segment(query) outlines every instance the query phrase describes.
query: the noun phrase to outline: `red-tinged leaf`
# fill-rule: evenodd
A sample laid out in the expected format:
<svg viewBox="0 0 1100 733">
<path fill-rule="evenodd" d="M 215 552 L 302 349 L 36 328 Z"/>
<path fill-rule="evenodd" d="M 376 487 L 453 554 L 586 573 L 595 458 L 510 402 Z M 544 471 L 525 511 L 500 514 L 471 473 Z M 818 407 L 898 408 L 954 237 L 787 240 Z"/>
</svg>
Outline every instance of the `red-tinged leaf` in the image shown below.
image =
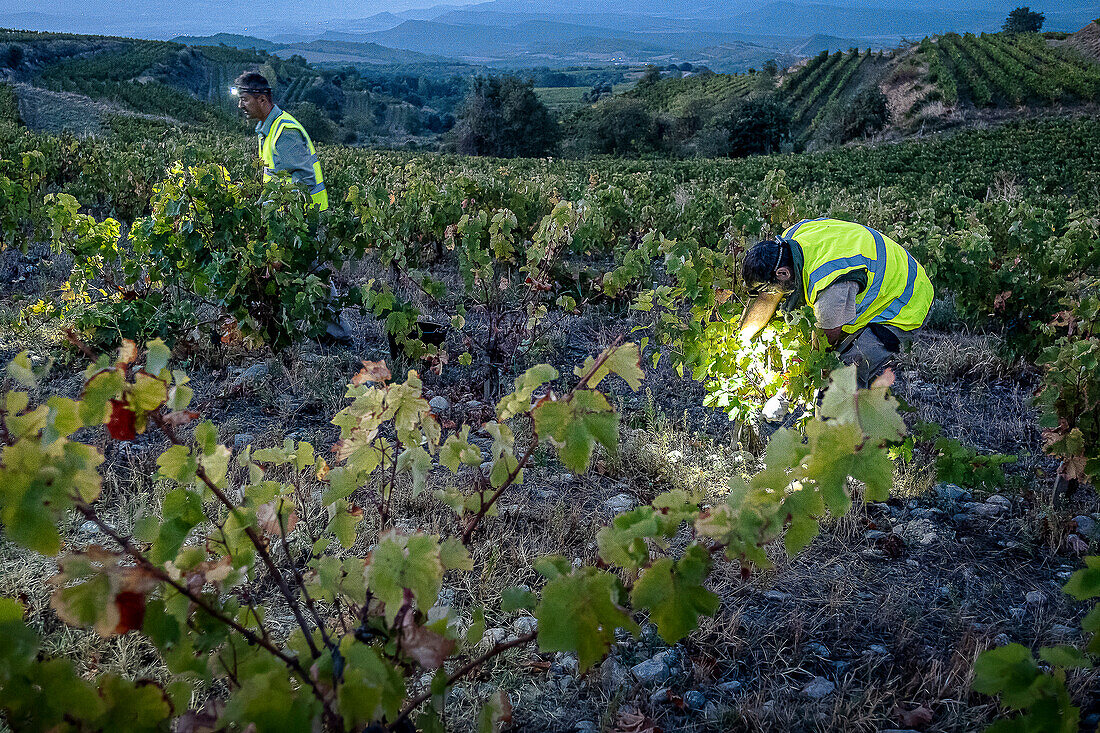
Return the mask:
<svg viewBox="0 0 1100 733">
<path fill-rule="evenodd" d="M 401 649 L 425 669 L 439 669 L 454 650 L 457 644 L 456 640 L 449 639 L 425 627 L 417 625 L 413 619 L 414 614 L 406 613 L 402 624 Z"/>
<path fill-rule="evenodd" d="M 118 614 L 118 622 L 114 630 L 114 634 L 122 634 L 142 628 L 146 606 L 146 598 L 144 594 L 132 591 L 122 591 L 116 595 L 114 600 Z"/>
<path fill-rule="evenodd" d="M 1085 472 L 1086 458 L 1083 456 L 1072 456 L 1062 461 L 1057 470 L 1058 475 L 1069 481 L 1075 480 L 1079 480 L 1085 477 Z"/>
<path fill-rule="evenodd" d="M 893 370 L 888 368 L 878 377 L 874 381 L 871 386 L 874 388 L 890 387 L 895 383 L 896 376 Z"/>
<path fill-rule="evenodd" d="M 1001 293 L 994 298 L 994 312 L 1000 312 L 1004 311 L 1008 300 L 1012 295 L 1012 291 L 1008 290 Z"/>
<path fill-rule="evenodd" d="M 164 421 L 168 424 L 175 427 L 185 424 L 196 419 L 200 416 L 198 412 L 185 410 L 181 411 L 175 411 L 163 416 Z"/>
<path fill-rule="evenodd" d="M 111 410 L 107 425 L 108 431 L 113 438 L 120 441 L 131 441 L 136 437 L 135 420 L 135 415 L 124 400 L 110 399 Z"/>
<path fill-rule="evenodd" d="M 216 584 L 222 583 L 229 577 L 233 570 L 232 559 L 228 556 L 224 556 L 215 561 L 205 561 L 197 566 L 196 570 L 201 573 L 205 582 Z"/>
<path fill-rule="evenodd" d="M 293 531 L 298 521 L 296 513 L 291 511 L 284 519 L 280 520 L 279 513 L 280 500 L 274 500 L 257 508 L 256 516 L 258 524 L 265 533 L 276 536 L 282 536 L 284 528 L 287 535 Z"/>
<path fill-rule="evenodd" d="M 900 724 L 906 728 L 921 730 L 932 722 L 934 716 L 932 710 L 922 705 L 912 710 L 906 711 L 900 708 L 895 709 L 896 716 Z"/>
<path fill-rule="evenodd" d="M 362 360 L 363 368 L 352 380 L 352 384 L 358 386 L 368 382 L 384 383 L 391 379 L 392 375 L 384 360 L 374 362 Z"/>
<path fill-rule="evenodd" d="M 176 720 L 176 733 L 214 733 L 223 728 L 217 724 L 223 713 L 225 706 L 225 702 L 215 699 L 209 699 L 200 710 L 188 710 Z"/>
</svg>

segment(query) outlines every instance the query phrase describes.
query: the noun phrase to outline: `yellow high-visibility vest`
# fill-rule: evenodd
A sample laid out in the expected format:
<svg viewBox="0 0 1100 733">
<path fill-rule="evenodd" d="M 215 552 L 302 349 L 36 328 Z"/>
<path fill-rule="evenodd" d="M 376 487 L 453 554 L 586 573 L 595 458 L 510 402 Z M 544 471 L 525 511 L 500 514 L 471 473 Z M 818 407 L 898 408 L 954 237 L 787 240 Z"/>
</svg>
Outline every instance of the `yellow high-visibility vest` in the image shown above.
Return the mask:
<svg viewBox="0 0 1100 733">
<path fill-rule="evenodd" d="M 883 323 L 904 330 L 914 330 L 923 324 L 929 312 L 934 295 L 934 289 L 923 267 L 906 249 L 877 230 L 855 223 L 834 219 L 823 218 L 802 221 L 787 229 L 782 236 L 798 245 L 803 253 L 802 281 L 806 303 L 813 305 L 822 291 L 846 273 L 862 269 L 867 273 L 867 287 L 857 296 L 857 316 L 853 322 L 841 327 L 844 332 L 853 333 L 872 323 Z"/>
<path fill-rule="evenodd" d="M 287 112 L 282 111 L 280 115 L 274 120 L 267 135 L 259 137 L 259 154 L 263 163 L 263 179 L 266 183 L 275 173 L 274 155 L 276 143 L 280 135 L 287 129 L 297 130 L 303 135 L 309 150 L 315 178 L 315 184 L 310 191 L 314 204 L 321 212 L 328 208 L 328 197 L 323 178 L 322 170 L 312 141 L 308 134 L 299 122 Z"/>
</svg>

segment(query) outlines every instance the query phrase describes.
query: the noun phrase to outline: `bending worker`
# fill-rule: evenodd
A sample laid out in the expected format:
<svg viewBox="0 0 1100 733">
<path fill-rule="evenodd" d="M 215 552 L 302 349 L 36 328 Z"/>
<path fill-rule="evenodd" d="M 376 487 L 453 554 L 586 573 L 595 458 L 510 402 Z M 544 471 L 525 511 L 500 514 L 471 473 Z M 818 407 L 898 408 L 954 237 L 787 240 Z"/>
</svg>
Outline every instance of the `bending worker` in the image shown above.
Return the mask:
<svg viewBox="0 0 1100 733">
<path fill-rule="evenodd" d="M 239 98 L 238 107 L 251 119 L 256 120 L 260 156 L 263 162 L 263 181 L 267 181 L 278 171 L 287 171 L 295 183 L 301 183 L 307 186 L 316 207 L 322 211 L 328 209 L 328 198 L 319 161 L 312 141 L 302 125 L 292 116 L 274 104 L 270 84 L 264 76 L 255 72 L 245 72 L 237 78 L 234 89 Z"/>
<path fill-rule="evenodd" d="M 870 227 L 835 219 L 822 218 L 798 222 L 771 241 L 758 242 L 747 252 L 742 267 L 744 279 L 754 297 L 745 310 L 739 333 L 745 341 L 754 338 L 769 322 L 782 302 L 785 312 L 812 305 L 818 324 L 844 364 L 857 364 L 858 386 L 866 389 L 927 318 L 935 292 L 923 267 L 899 244 Z"/>
</svg>

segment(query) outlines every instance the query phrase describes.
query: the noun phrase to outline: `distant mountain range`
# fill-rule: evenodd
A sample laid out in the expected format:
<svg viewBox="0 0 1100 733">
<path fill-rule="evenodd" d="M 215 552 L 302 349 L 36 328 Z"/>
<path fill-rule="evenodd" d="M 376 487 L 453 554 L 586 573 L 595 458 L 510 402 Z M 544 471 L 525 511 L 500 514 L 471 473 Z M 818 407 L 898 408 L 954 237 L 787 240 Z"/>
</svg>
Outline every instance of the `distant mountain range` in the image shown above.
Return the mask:
<svg viewBox="0 0 1100 733">
<path fill-rule="evenodd" d="M 706 63 L 717 70 L 735 71 L 770 59 L 805 55 L 825 49 L 892 47 L 903 39 L 951 31 L 995 31 L 1019 0 L 976 0 L 955 4 L 940 0 L 934 5 L 888 0 L 775 0 L 763 3 L 746 0 L 668 0 L 660 4 L 621 0 L 500 0 L 409 9 L 362 13 L 368 4 L 353 6 L 332 0 L 241 0 L 233 2 L 166 0 L 99 0 L 93 9 L 81 0 L 59 0 L 29 12 L 24 0 L 0 0 L 0 26 L 159 38 L 182 37 L 186 42 L 245 43 L 277 53 L 294 46 L 314 61 L 378 63 L 415 63 L 434 57 L 495 66 L 522 66 L 624 63 Z M 1047 15 L 1046 29 L 1076 31 L 1100 14 L 1100 0 L 1040 0 L 1029 5 Z M 375 45 L 337 48 L 332 42 Z M 386 50 L 418 54 L 414 56 L 395 55 Z"/>
</svg>

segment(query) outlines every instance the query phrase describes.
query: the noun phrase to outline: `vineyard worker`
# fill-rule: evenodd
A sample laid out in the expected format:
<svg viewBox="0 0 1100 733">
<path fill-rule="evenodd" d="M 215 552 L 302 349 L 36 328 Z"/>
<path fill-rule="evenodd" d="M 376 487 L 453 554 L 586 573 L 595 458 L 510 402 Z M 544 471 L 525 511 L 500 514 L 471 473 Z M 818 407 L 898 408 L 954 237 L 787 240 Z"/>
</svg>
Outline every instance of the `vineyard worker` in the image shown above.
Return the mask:
<svg viewBox="0 0 1100 733">
<path fill-rule="evenodd" d="M 238 77 L 233 88 L 239 99 L 238 107 L 251 119 L 256 120 L 256 132 L 258 136 L 259 154 L 263 162 L 263 181 L 268 181 L 277 171 L 287 171 L 295 183 L 301 183 L 307 186 L 316 207 L 321 211 L 328 209 L 328 197 L 323 178 L 322 170 L 312 141 L 302 125 L 292 116 L 273 103 L 271 87 L 264 75 L 254 72 L 245 72 Z"/>
<path fill-rule="evenodd" d="M 239 98 L 238 107 L 251 119 L 255 120 L 259 146 L 259 154 L 263 162 L 263 179 L 266 183 L 277 171 L 287 171 L 294 182 L 304 184 L 309 190 L 315 206 L 320 212 L 328 209 L 328 198 L 321 167 L 312 141 L 302 125 L 292 116 L 273 103 L 272 90 L 267 78 L 257 72 L 245 72 L 236 79 L 233 91 Z M 352 342 L 341 313 L 326 324 L 326 334 L 331 340 L 346 344 Z M 333 299 L 338 294 L 330 281 L 330 289 Z"/>
<path fill-rule="evenodd" d="M 746 341 L 755 337 L 769 322 L 782 302 L 785 312 L 812 305 L 818 324 L 844 364 L 857 364 L 857 382 L 865 389 L 927 319 L 935 292 L 925 270 L 906 249 L 882 233 L 862 225 L 836 219 L 823 218 L 798 222 L 773 240 L 757 243 L 747 252 L 742 265 L 743 277 L 754 298 L 745 310 L 739 333 Z"/>
</svg>

